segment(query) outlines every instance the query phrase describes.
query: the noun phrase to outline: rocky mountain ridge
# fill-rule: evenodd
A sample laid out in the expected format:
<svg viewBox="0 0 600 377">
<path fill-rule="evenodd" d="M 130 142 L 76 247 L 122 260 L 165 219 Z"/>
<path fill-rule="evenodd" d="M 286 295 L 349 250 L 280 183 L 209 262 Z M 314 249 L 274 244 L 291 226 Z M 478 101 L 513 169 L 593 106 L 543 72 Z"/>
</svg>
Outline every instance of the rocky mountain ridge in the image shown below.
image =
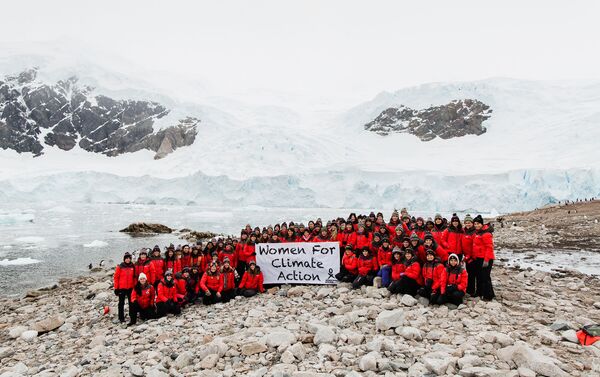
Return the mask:
<svg viewBox="0 0 600 377">
<path fill-rule="evenodd" d="M 170 110 L 156 102 L 136 100 L 116 100 L 107 96 L 94 93 L 94 88 L 79 84 L 76 76 L 50 84 L 45 83 L 38 79 L 36 67 L 0 80 L 0 149 L 12 149 L 20 153 L 31 153 L 35 156 L 41 156 L 47 146 L 54 146 L 67 151 L 72 149 L 77 145 L 86 151 L 114 156 L 146 149 L 156 152 L 155 159 L 161 158 L 179 147 L 188 146 L 194 142 L 200 120 L 192 116 L 181 119 L 175 124 L 155 131 L 153 127 L 156 121 L 168 115 Z"/>
<path fill-rule="evenodd" d="M 469 99 L 453 100 L 446 105 L 434 106 L 420 110 L 416 110 L 406 106 L 392 107 L 388 108 L 382 112 L 372 121 L 363 126 L 367 130 L 382 135 L 387 135 L 391 133 L 409 133 L 418 137 L 423 141 L 429 141 L 438 137 L 446 139 L 468 135 L 480 135 L 486 132 L 486 128 L 481 124 L 490 117 L 492 111 L 489 106 L 478 100 Z"/>
</svg>

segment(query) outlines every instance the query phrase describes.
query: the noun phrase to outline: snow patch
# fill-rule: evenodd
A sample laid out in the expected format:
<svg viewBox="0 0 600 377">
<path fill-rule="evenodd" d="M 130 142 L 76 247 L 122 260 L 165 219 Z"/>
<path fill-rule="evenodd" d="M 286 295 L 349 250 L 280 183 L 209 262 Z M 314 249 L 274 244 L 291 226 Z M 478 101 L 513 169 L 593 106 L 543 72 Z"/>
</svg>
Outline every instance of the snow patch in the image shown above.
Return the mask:
<svg viewBox="0 0 600 377">
<path fill-rule="evenodd" d="M 15 238 L 14 242 L 24 244 L 39 244 L 45 241 L 46 240 L 42 237 L 36 236 L 27 236 L 23 237 Z"/>
<path fill-rule="evenodd" d="M 9 266 L 26 265 L 39 263 L 42 261 L 32 258 L 27 257 L 23 258 L 11 259 L 6 259 L 0 260 L 0 266 Z"/>
<path fill-rule="evenodd" d="M 87 244 L 84 244 L 83 247 L 88 248 L 99 248 L 108 246 L 108 243 L 103 241 L 97 240 L 95 240 Z"/>
</svg>

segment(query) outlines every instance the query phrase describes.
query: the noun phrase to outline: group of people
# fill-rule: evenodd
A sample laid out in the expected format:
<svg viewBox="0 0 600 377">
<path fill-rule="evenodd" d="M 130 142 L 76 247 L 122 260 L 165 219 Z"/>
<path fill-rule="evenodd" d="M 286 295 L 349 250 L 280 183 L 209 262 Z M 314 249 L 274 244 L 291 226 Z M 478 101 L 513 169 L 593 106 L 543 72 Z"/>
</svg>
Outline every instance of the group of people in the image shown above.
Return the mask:
<svg viewBox="0 0 600 377">
<path fill-rule="evenodd" d="M 340 282 L 350 282 L 355 290 L 366 284 L 387 288 L 392 293 L 418 295 L 428 298 L 431 304 L 452 303 L 459 306 L 467 294 L 487 300 L 494 299 L 491 272 L 494 260 L 493 229 L 492 224 L 485 224 L 480 215 L 473 218 L 467 214 L 462 222 L 455 213 L 449 221 L 437 213 L 434 219 L 410 216 L 405 208 L 400 212 L 394 210 L 389 221 L 385 221 L 382 213 L 363 215 L 350 214 L 347 219 L 339 218 L 324 223 L 319 219 L 309 221 L 306 226 L 302 223 L 286 222 L 262 228 L 247 225 L 241 230 L 239 238 L 220 238 L 194 244 L 179 246 L 169 245 L 162 255 L 159 245 L 150 250 L 142 249 L 135 263 L 130 253 L 125 253 L 123 261 L 115 270 L 114 281 L 115 294 L 119 297 L 119 321 L 125 322 L 124 304 L 127 299 L 129 306 L 130 324 L 136 324 L 138 315 L 143 319 L 160 317 L 169 313 L 178 314 L 185 305 L 193 304 L 200 300 L 206 305 L 228 301 L 237 296 L 249 297 L 264 292 L 263 275 L 256 263 L 255 244 L 260 243 L 303 242 L 338 242 L 340 247 L 340 272 L 335 276 Z"/>
</svg>

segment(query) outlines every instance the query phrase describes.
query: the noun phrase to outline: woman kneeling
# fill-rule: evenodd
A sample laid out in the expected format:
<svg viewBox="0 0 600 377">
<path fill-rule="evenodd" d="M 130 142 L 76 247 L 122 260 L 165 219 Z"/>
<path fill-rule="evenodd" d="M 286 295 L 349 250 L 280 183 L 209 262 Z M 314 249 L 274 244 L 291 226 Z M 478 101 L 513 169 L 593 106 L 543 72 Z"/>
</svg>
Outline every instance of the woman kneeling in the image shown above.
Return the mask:
<svg viewBox="0 0 600 377">
<path fill-rule="evenodd" d="M 460 265 L 458 256 L 455 254 L 451 254 L 448 260 L 448 264 L 443 277 L 443 282 L 441 290 L 442 295 L 440 298 L 440 304 L 448 302 L 458 306 L 463 303 L 463 299 L 466 291 L 468 280 L 468 276 L 466 270 Z"/>
<path fill-rule="evenodd" d="M 205 305 L 210 305 L 215 303 L 221 300 L 221 292 L 223 288 L 223 280 L 216 263 L 211 263 L 209 268 L 203 276 L 200 282 L 200 289 L 204 292 L 203 303 Z"/>
<path fill-rule="evenodd" d="M 399 293 L 402 294 L 416 295 L 419 284 L 421 268 L 416 256 L 413 252 L 413 249 L 409 247 L 405 250 L 403 262 L 396 267 L 396 273 L 392 272 L 392 277 L 394 280 L 387 289 L 393 294 Z M 398 261 L 395 257 L 393 261 Z"/>
</svg>

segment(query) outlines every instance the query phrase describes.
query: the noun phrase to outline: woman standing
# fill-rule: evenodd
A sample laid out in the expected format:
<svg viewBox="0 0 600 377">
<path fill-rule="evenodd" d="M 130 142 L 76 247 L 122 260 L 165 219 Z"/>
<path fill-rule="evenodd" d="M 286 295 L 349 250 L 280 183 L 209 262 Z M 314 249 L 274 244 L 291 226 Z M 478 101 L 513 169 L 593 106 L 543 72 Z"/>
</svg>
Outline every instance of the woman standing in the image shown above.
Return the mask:
<svg viewBox="0 0 600 377">
<path fill-rule="evenodd" d="M 465 262 L 468 275 L 468 283 L 466 293 L 471 296 L 475 296 L 476 285 L 478 276 L 480 275 L 483 258 L 475 258 L 473 254 L 473 239 L 475 232 L 475 228 L 473 224 L 473 219 L 471 215 L 467 214 L 464 219 L 464 227 L 461 242 L 461 247 L 463 251 L 463 261 Z"/>
<path fill-rule="evenodd" d="M 484 225 L 482 215 L 478 215 L 473 221 L 475 229 L 475 233 L 473 239 L 473 254 L 481 256 L 483 260 L 480 274 L 477 278 L 477 290 L 475 295 L 482 297 L 482 299 L 487 301 L 491 300 L 495 297 L 491 277 L 491 272 L 495 258 L 492 233 L 494 228 L 489 224 Z"/>
</svg>

